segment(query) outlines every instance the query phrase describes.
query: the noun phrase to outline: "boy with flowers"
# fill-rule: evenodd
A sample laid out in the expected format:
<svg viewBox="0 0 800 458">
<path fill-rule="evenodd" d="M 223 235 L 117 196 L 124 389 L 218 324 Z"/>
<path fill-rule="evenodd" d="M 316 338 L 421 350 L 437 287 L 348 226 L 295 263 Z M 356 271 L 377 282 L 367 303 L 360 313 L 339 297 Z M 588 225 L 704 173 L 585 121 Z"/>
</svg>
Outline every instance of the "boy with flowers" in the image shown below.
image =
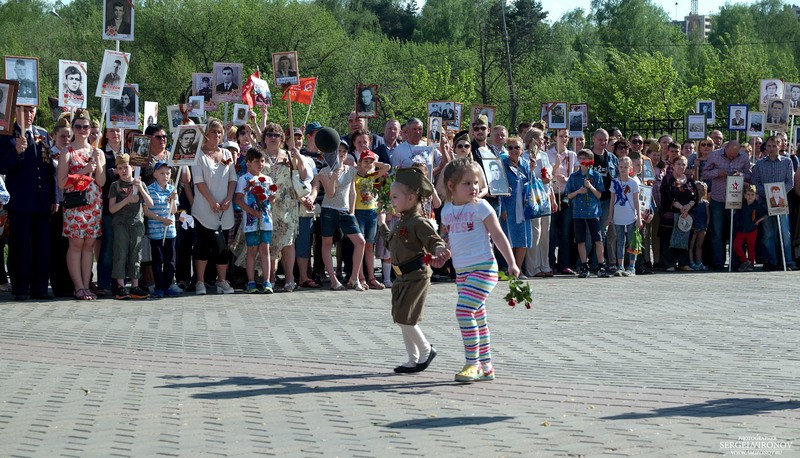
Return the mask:
<svg viewBox="0 0 800 458">
<path fill-rule="evenodd" d="M 247 250 L 245 267 L 248 280 L 245 291 L 249 293 L 258 293 L 259 289 L 255 280 L 255 263 L 256 255 L 260 254 L 262 272 L 264 273 L 264 280 L 261 291 L 268 294 L 273 293 L 273 287 L 268 280 L 270 269 L 270 259 L 269 246 L 271 241 L 273 228 L 270 204 L 274 199 L 277 188 L 269 176 L 263 175 L 261 171 L 265 165 L 265 157 L 263 152 L 251 147 L 247 152 L 245 157 L 247 172 L 239 178 L 234 198 L 234 202 L 244 211 L 242 229 L 245 235 Z"/>
</svg>

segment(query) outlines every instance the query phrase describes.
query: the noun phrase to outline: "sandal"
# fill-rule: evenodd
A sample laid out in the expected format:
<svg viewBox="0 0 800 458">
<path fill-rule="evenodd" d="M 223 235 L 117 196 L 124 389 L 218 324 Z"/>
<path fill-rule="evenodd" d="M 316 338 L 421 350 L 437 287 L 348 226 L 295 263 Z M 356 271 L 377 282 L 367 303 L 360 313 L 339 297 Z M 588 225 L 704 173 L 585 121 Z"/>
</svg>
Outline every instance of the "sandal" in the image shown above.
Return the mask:
<svg viewBox="0 0 800 458">
<path fill-rule="evenodd" d="M 92 298 L 91 294 L 84 289 L 78 289 L 73 292 L 73 297 L 78 300 L 92 300 Z"/>
<path fill-rule="evenodd" d="M 299 286 L 303 288 L 316 289 L 318 289 L 322 287 L 318 284 L 312 279 L 309 279 L 305 281 L 300 283 Z"/>
<path fill-rule="evenodd" d="M 352 290 L 359 291 L 363 291 L 365 290 L 361 284 L 360 282 L 354 282 L 356 283 L 350 282 L 347 283 L 347 288 L 354 289 Z"/>
<path fill-rule="evenodd" d="M 382 290 L 386 288 L 386 286 L 375 278 L 376 277 L 374 277 L 370 279 L 368 284 L 371 289 L 380 290 Z"/>
<path fill-rule="evenodd" d="M 344 285 L 340 283 L 336 286 L 333 286 L 333 284 L 331 284 L 330 289 L 332 291 L 345 291 L 346 289 L 345 285 Z"/>
</svg>

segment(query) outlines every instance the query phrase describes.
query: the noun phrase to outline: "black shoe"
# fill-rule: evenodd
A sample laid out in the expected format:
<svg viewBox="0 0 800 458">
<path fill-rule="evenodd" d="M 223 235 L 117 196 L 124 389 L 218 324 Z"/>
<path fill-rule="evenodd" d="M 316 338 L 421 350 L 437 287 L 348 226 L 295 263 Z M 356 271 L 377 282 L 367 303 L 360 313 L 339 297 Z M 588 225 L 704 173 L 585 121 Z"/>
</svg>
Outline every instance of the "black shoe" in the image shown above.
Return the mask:
<svg viewBox="0 0 800 458">
<path fill-rule="evenodd" d="M 150 293 L 140 287 L 137 286 L 130 289 L 130 298 L 133 299 L 146 299 L 150 297 Z"/>
<path fill-rule="evenodd" d="M 15 295 L 14 297 L 14 301 L 26 301 L 31 297 L 28 295 Z"/>
<path fill-rule="evenodd" d="M 395 368 L 394 367 L 394 372 L 397 373 L 413 373 L 418 372 L 417 367 L 412 367 L 402 366 L 402 365 Z"/>
<path fill-rule="evenodd" d="M 115 299 L 120 300 L 125 300 L 130 299 L 130 291 L 128 287 L 122 286 L 117 286 L 115 295 Z"/>
<path fill-rule="evenodd" d="M 415 368 L 417 372 L 419 372 L 423 371 L 428 368 L 428 367 L 437 354 L 437 352 L 433 346 L 431 346 L 430 352 L 428 357 L 426 361 L 422 363 L 418 363 Z"/>
<path fill-rule="evenodd" d="M 55 299 L 53 295 L 49 293 L 32 293 L 30 296 L 31 299 L 42 301 L 48 301 L 53 300 Z"/>
</svg>

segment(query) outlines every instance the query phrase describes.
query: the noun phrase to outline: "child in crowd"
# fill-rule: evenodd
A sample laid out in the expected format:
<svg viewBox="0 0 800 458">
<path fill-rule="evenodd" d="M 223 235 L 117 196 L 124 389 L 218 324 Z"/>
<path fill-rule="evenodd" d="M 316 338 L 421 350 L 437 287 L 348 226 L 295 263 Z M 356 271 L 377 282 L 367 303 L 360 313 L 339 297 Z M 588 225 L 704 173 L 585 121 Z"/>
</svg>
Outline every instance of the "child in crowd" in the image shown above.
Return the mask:
<svg viewBox="0 0 800 458">
<path fill-rule="evenodd" d="M 493 253 L 492 242 L 508 263 L 509 275 L 519 277 L 520 270 L 515 261 L 511 246 L 503 232 L 494 209 L 484 200 L 478 197 L 481 190 L 481 168 L 469 155 L 454 160 L 446 165 L 443 174 L 447 202 L 441 213 L 442 223 L 449 245 L 456 274 L 458 297 L 456 312 L 465 349 L 466 363 L 462 370 L 455 375 L 455 381 L 466 382 L 495 379 L 490 350 L 490 333 L 487 321 L 485 300 L 498 281 L 498 265 Z"/>
<path fill-rule="evenodd" d="M 748 271 L 752 271 L 756 255 L 756 238 L 758 231 L 758 226 L 765 220 L 767 213 L 764 203 L 757 201 L 756 187 L 752 185 L 745 186 L 744 201 L 742 207 L 735 215 L 735 232 L 733 248 L 741 263 L 738 270 L 741 272 Z M 747 245 L 747 254 L 745 254 L 744 245 Z"/>
<path fill-rule="evenodd" d="M 690 267 L 696 271 L 704 271 L 709 269 L 702 263 L 702 250 L 704 241 L 710 221 L 709 201 L 707 199 L 707 183 L 698 180 L 696 183 L 699 201 L 695 207 L 694 220 L 694 230 L 690 242 Z"/>
<path fill-rule="evenodd" d="M 625 270 L 624 262 L 626 249 L 633 236 L 633 232 L 642 229 L 641 207 L 639 201 L 640 183 L 632 172 L 632 160 L 627 155 L 619 158 L 618 166 L 619 176 L 611 181 L 612 192 L 611 196 L 609 217 L 606 225 L 614 224 L 616 231 L 617 269 L 616 276 L 635 276 L 635 270 L 636 254 L 629 252 L 630 260 L 629 268 Z"/>
<path fill-rule="evenodd" d="M 424 304 L 430 282 L 431 272 L 423 258 L 430 253 L 435 254 L 431 264 L 439 266 L 449 257 L 444 240 L 439 236 L 429 220 L 421 215 L 419 210 L 422 199 L 429 197 L 434 192 L 432 185 L 425 175 L 427 171 L 424 167 L 399 169 L 391 186 L 391 199 L 393 208 L 401 214 L 399 223 L 391 231 L 385 223 L 385 213 L 380 216 L 380 229 L 385 245 L 391 251 L 393 268 L 396 272 L 397 278 L 392 287 L 392 315 L 394 320 L 401 328 L 409 360 L 393 370 L 397 373 L 413 373 L 425 370 L 437 354 L 435 348 L 428 342 L 418 324 L 422 320 Z"/>
<path fill-rule="evenodd" d="M 652 171 L 652 164 L 649 163 L 650 159 L 642 156 L 638 153 L 633 153 L 631 156 L 633 171 L 640 184 L 640 201 L 644 199 L 642 193 L 648 193 L 649 206 L 647 208 L 643 203 L 640 210 L 642 217 L 642 253 L 637 258 L 635 269 L 635 273 L 640 275 L 645 274 L 653 274 L 653 270 L 647 267 L 647 262 L 652 267 L 652 257 L 653 220 L 657 209 L 652 194 L 652 188 L 653 182 L 652 178 L 646 181 L 641 180 L 644 176 L 644 161 L 648 161 L 648 166 Z"/>
<path fill-rule="evenodd" d="M 174 185 L 170 183 L 171 170 L 167 162 L 159 162 L 155 164 L 153 174 L 155 181 L 147 187 L 148 192 L 153 203 L 152 207 L 145 208 L 144 213 L 148 220 L 148 229 L 147 233 L 151 247 L 152 265 L 155 286 L 154 297 L 175 296 L 181 294 L 182 290 L 173 283 L 175 272 L 175 245 L 176 239 L 175 214 L 177 210 L 177 194 Z"/>
<path fill-rule="evenodd" d="M 367 149 L 361 153 L 356 168 L 355 184 L 356 188 L 355 216 L 365 240 L 365 247 L 364 256 L 366 272 L 371 278 L 365 279 L 364 269 L 361 270 L 360 283 L 367 283 L 370 289 L 382 290 L 386 286 L 374 277 L 374 270 L 375 259 L 374 246 L 376 234 L 378 214 L 377 209 L 377 198 L 374 187 L 376 179 L 385 175 L 392 166 L 377 161 L 377 154 Z"/>
<path fill-rule="evenodd" d="M 585 149 L 577 153 L 580 169 L 569 176 L 565 190 L 570 201 L 573 213 L 573 220 L 576 242 L 581 263 L 578 270 L 581 278 L 589 277 L 589 271 L 587 251 L 585 244 L 587 230 L 595 246 L 597 259 L 600 260 L 604 259 L 604 254 L 599 221 L 602 213 L 599 200 L 604 189 L 602 177 L 592 169 L 594 162 L 594 156 L 591 150 Z M 609 277 L 604 262 L 600 262 L 597 275 L 600 279 Z"/>
<path fill-rule="evenodd" d="M 115 298 L 120 299 L 145 299 L 149 297 L 149 293 L 139 287 L 140 266 L 141 258 L 141 245 L 145 234 L 143 216 L 143 205 L 149 208 L 155 206 L 142 180 L 132 178 L 133 169 L 129 163 L 130 159 L 129 154 L 121 154 L 116 157 L 116 170 L 120 179 L 112 183 L 109 193 L 109 210 L 113 215 L 112 220 L 114 237 L 112 278 L 116 279 L 117 287 Z M 131 289 L 125 286 L 126 275 L 131 281 Z"/>
<path fill-rule="evenodd" d="M 273 184 L 271 178 L 261 173 L 266 163 L 264 153 L 260 150 L 250 147 L 245 156 L 247 172 L 239 178 L 234 198 L 234 202 L 244 211 L 243 231 L 247 248 L 245 268 L 248 282 L 244 290 L 249 293 L 258 293 L 259 289 L 255 279 L 255 264 L 256 256 L 260 254 L 261 266 L 264 277 L 261 292 L 268 294 L 273 294 L 273 287 L 269 281 L 270 263 L 270 245 L 273 227 L 270 209 L 270 204 L 275 198 L 274 192 L 271 188 Z"/>
</svg>

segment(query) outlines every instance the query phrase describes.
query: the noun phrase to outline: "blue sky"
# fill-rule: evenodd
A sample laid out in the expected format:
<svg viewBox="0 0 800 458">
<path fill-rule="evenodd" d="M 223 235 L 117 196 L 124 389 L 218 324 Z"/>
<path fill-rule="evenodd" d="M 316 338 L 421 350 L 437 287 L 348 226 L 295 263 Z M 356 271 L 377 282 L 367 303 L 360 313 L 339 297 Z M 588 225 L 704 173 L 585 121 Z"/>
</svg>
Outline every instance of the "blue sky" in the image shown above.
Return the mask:
<svg viewBox="0 0 800 458">
<path fill-rule="evenodd" d="M 566 12 L 578 8 L 582 8 L 587 12 L 590 8 L 590 0 L 565 0 L 567 1 L 543 2 L 544 7 L 548 12 L 550 21 L 555 22 Z M 674 19 L 682 19 L 689 14 L 691 4 L 690 0 L 654 0 L 654 3 L 658 5 L 662 8 Z M 725 3 L 734 4 L 743 3 L 748 4 L 753 2 L 734 2 L 719 0 L 698 0 L 698 10 L 699 14 L 715 14 Z M 676 14 L 676 2 L 677 4 L 677 17 Z"/>
</svg>

